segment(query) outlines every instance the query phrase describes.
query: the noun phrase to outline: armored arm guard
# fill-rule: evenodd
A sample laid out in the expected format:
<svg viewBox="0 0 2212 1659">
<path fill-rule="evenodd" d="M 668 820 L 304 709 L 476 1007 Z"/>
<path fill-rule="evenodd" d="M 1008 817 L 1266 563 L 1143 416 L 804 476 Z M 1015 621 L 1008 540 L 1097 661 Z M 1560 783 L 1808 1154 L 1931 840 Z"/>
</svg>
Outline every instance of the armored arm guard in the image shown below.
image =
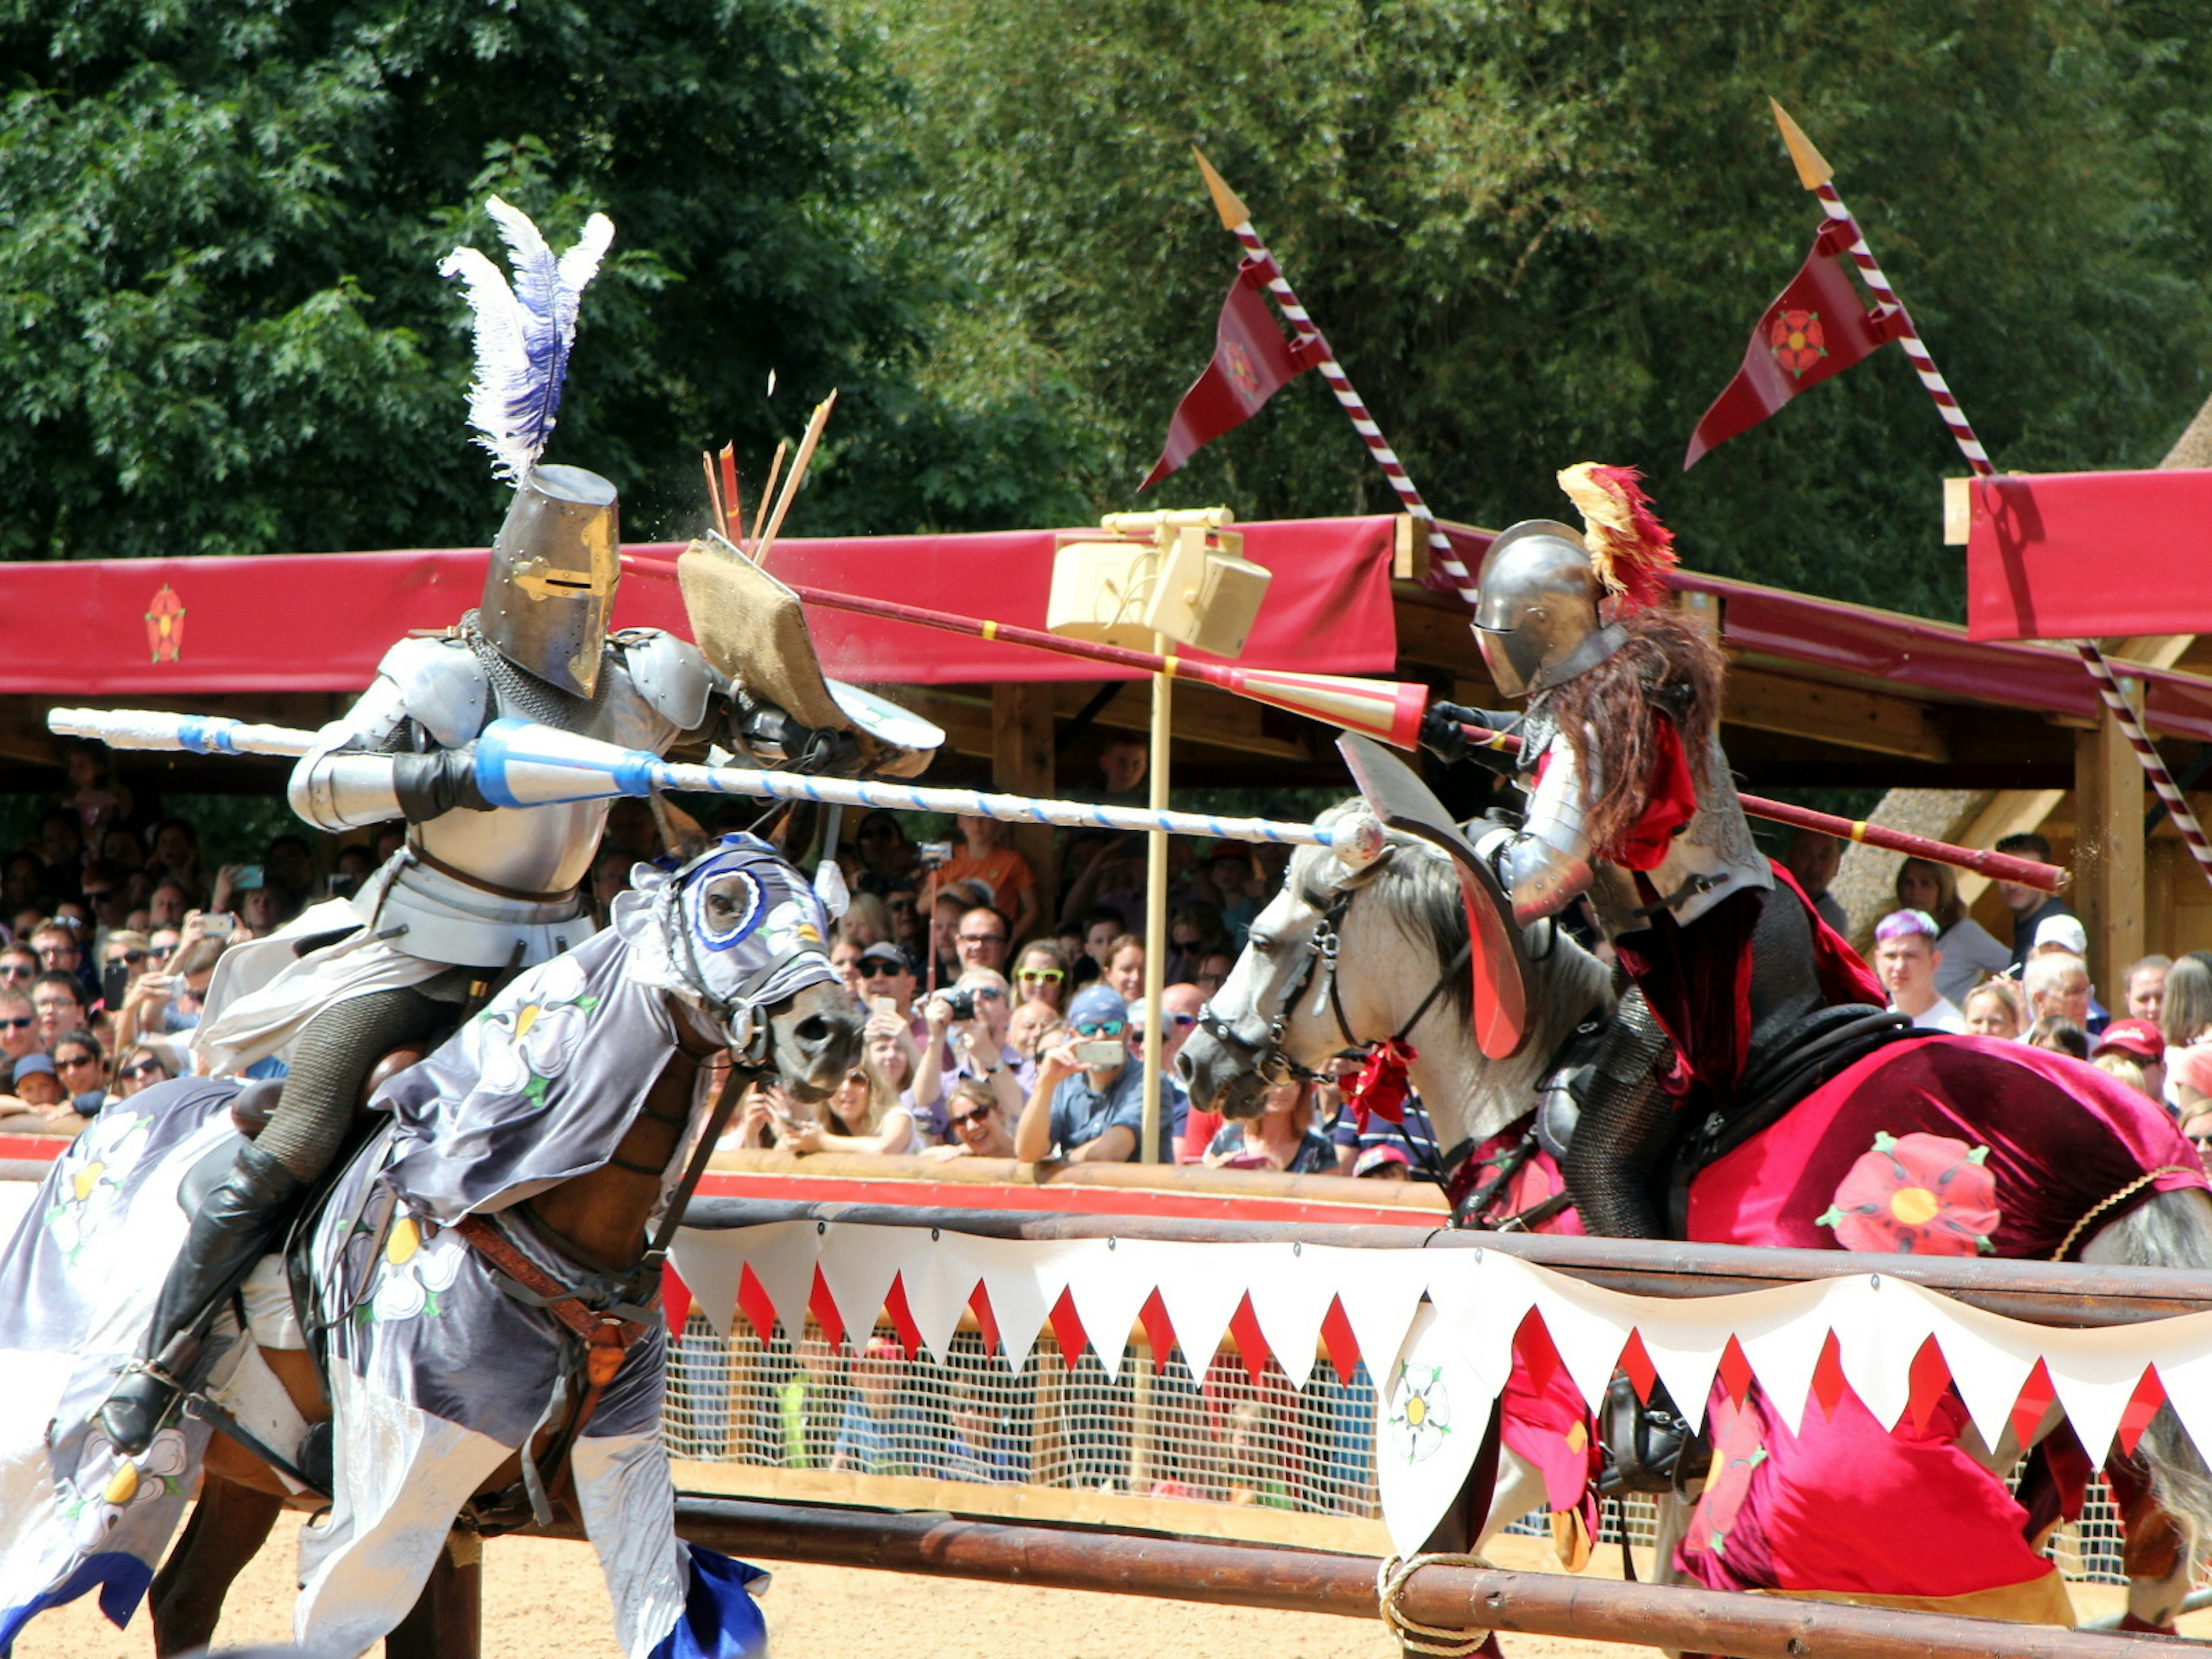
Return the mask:
<svg viewBox="0 0 2212 1659">
<path fill-rule="evenodd" d="M 295 764 L 287 794 L 299 817 L 325 831 L 337 832 L 401 818 L 419 823 L 459 805 L 476 806 L 465 750 L 480 731 L 489 711 L 489 685 L 480 667 L 467 652 L 436 640 L 405 640 L 388 652 L 371 687 L 344 717 L 320 729 L 316 747 Z M 436 746 L 427 752 L 415 747 L 418 732 Z"/>
<path fill-rule="evenodd" d="M 1546 751 L 1549 760 L 1534 790 L 1522 830 L 1500 850 L 1496 860 L 1499 879 L 1513 905 L 1516 921 L 1523 927 L 1560 911 L 1591 885 L 1593 850 L 1586 828 L 1588 793 L 1599 781 L 1583 781 L 1579 763 L 1568 744 L 1555 738 Z"/>
</svg>

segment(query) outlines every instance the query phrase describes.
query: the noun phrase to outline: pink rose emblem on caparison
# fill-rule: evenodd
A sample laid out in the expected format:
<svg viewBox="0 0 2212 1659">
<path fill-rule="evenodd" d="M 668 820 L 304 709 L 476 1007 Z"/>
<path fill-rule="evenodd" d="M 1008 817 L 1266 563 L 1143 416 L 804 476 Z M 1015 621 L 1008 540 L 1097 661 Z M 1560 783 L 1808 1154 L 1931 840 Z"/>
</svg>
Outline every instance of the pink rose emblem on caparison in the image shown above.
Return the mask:
<svg viewBox="0 0 2212 1659">
<path fill-rule="evenodd" d="M 1877 1132 L 1871 1150 L 1855 1161 L 1817 1224 L 1832 1227 L 1839 1244 L 1846 1249 L 1887 1254 L 1972 1255 L 1991 1252 L 1990 1238 L 2001 1223 L 1993 1177 L 1984 1165 L 1989 1150 L 1948 1138 L 1915 1132 L 1899 1138 Z"/>
</svg>

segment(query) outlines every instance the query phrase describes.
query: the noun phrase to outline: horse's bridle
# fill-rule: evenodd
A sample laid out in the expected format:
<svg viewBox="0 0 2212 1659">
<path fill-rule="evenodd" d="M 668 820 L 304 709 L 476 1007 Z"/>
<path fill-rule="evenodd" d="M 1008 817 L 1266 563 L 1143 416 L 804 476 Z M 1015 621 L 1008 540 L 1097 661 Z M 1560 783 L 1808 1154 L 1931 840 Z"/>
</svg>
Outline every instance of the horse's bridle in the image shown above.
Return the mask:
<svg viewBox="0 0 2212 1659">
<path fill-rule="evenodd" d="M 1402 1042 L 1426 1016 L 1469 959 L 1471 939 L 1443 968 L 1436 982 L 1395 1033 L 1389 1039 L 1361 1039 L 1352 1033 L 1341 1002 L 1337 965 L 1340 925 L 1360 887 L 1340 890 L 1323 910 L 1304 947 L 1308 957 L 1303 972 L 1282 998 L 1280 1007 L 1270 1017 L 1255 1006 L 1251 1016 L 1267 1020 L 1264 1035 L 1255 1039 L 1215 1012 L 1209 1001 L 1200 1012 L 1198 1025 L 1220 1043 L 1243 1056 L 1251 1072 L 1270 1087 L 1291 1081 L 1326 1081 L 1322 1074 L 1293 1060 L 1281 1048 L 1288 1015 L 1306 995 L 1317 970 L 1325 973 L 1328 1006 L 1344 1049 L 1366 1054 L 1384 1042 Z"/>
</svg>

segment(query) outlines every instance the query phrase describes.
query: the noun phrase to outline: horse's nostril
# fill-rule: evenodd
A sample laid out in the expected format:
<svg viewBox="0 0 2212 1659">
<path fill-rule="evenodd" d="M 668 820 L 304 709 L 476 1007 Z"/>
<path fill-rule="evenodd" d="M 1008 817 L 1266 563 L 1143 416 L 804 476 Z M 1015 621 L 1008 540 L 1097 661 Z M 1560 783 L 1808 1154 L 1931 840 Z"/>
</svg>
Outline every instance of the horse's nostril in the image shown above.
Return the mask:
<svg viewBox="0 0 2212 1659">
<path fill-rule="evenodd" d="M 1175 1065 L 1176 1074 L 1179 1081 L 1187 1085 L 1194 1079 L 1195 1067 L 1192 1058 L 1187 1049 L 1177 1056 Z"/>
</svg>

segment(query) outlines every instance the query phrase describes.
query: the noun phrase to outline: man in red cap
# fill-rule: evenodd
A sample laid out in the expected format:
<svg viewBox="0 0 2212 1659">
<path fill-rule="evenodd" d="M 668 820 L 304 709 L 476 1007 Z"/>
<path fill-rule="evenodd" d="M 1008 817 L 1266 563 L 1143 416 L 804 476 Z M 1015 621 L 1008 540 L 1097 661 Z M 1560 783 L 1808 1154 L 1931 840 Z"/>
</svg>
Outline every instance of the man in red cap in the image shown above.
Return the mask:
<svg viewBox="0 0 2212 1659">
<path fill-rule="evenodd" d="M 2165 1083 L 2165 1043 L 2159 1026 L 2146 1019 L 2130 1018 L 2112 1020 L 2096 1040 L 2091 1054 L 2092 1061 L 2109 1054 L 2118 1054 L 2133 1062 L 2142 1072 L 2145 1091 L 2154 1099 L 2162 1099 Z"/>
</svg>

